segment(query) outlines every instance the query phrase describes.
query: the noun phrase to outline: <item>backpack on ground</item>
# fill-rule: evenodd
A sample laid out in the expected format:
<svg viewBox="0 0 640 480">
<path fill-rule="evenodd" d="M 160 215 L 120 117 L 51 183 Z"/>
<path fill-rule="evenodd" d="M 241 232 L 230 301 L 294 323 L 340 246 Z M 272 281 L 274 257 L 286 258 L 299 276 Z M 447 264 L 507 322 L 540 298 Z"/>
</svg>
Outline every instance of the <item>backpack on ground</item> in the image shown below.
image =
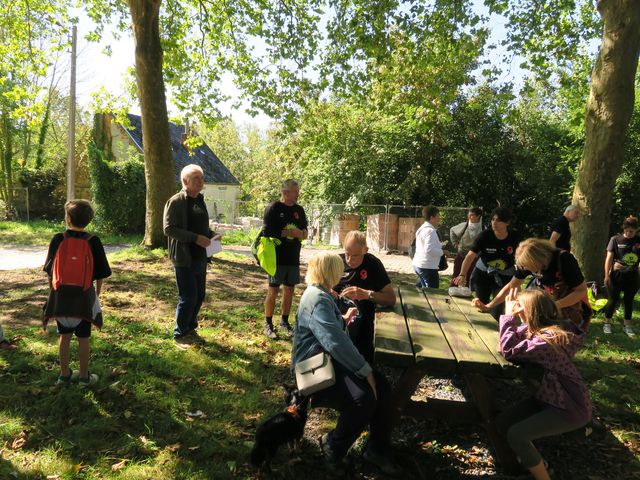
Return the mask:
<svg viewBox="0 0 640 480">
<path fill-rule="evenodd" d="M 58 248 L 54 258 L 52 273 L 52 289 L 57 290 L 62 286 L 72 286 L 81 287 L 83 291 L 88 290 L 92 284 L 94 264 L 93 254 L 89 242 L 93 235 L 85 234 L 81 237 L 71 236 L 65 231 L 64 237 Z"/>
</svg>

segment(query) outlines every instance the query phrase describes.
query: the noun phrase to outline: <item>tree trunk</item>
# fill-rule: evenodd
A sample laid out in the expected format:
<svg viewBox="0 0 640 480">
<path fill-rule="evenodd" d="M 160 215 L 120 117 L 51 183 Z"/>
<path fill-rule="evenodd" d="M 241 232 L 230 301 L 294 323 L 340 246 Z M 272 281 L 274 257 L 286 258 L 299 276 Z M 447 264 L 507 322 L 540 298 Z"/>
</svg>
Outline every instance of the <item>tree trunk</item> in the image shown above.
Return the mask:
<svg viewBox="0 0 640 480">
<path fill-rule="evenodd" d="M 592 74 L 591 89 L 587 104 L 585 127 L 585 144 L 573 194 L 573 203 L 582 207 L 584 215 L 576 224 L 573 249 L 587 279 L 601 281 L 603 277 L 605 249 L 608 238 L 615 182 L 622 170 L 625 136 L 634 107 L 635 79 L 640 49 L 640 2 L 636 0 L 599 0 L 597 6 L 604 23 L 602 44 Z"/>
<path fill-rule="evenodd" d="M 146 187 L 146 211 L 144 245 L 150 247 L 166 246 L 166 239 L 163 233 L 163 209 L 167 200 L 175 191 L 176 184 L 170 139 L 163 70 L 163 51 L 160 43 L 159 24 L 159 13 L 161 0 L 128 0 L 132 20 L 135 43 L 135 58 L 137 83 L 141 109 Z"/>
</svg>

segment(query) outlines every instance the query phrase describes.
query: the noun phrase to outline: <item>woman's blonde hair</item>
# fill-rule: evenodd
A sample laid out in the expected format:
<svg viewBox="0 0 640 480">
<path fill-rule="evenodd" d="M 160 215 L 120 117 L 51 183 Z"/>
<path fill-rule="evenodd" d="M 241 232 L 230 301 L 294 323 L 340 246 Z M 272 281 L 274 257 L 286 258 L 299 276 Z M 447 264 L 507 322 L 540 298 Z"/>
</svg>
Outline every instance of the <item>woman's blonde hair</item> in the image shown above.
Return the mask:
<svg viewBox="0 0 640 480">
<path fill-rule="evenodd" d="M 561 325 L 562 319 L 562 314 L 552 297 L 542 290 L 536 289 L 528 289 L 520 292 L 518 296 L 518 301 L 524 312 L 530 334 L 537 335 L 552 346 L 561 345 L 565 345 L 569 343 L 569 332 L 565 331 Z M 545 332 L 545 336 L 540 334 Z"/>
<path fill-rule="evenodd" d="M 517 266 L 524 269 L 534 271 L 544 270 L 549 267 L 554 253 L 556 250 L 552 243 L 547 240 L 536 238 L 530 238 L 521 242 L 517 248 L 515 254 L 515 261 Z"/>
<path fill-rule="evenodd" d="M 327 252 L 322 252 L 315 255 L 309 259 L 305 281 L 307 285 L 318 284 L 328 288 L 332 288 L 337 285 L 344 271 L 344 263 L 341 257 L 335 253 Z"/>
</svg>

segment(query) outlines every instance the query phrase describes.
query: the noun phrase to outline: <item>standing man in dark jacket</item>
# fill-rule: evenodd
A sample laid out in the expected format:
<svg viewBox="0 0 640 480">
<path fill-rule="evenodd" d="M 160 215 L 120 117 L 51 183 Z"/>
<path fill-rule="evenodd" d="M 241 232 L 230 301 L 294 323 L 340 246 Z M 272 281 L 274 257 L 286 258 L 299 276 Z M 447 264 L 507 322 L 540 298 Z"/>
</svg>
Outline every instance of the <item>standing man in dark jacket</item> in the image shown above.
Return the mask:
<svg viewBox="0 0 640 480">
<path fill-rule="evenodd" d="M 271 339 L 277 339 L 277 334 L 273 325 L 273 316 L 277 297 L 281 284 L 283 288 L 283 292 L 281 304 L 281 327 L 290 337 L 293 332 L 289 322 L 289 318 L 295 285 L 300 282 L 300 259 L 301 241 L 308 236 L 308 224 L 304 209 L 297 204 L 300 190 L 298 182 L 289 178 L 281 185 L 281 199 L 269 205 L 265 211 L 263 225 L 263 236 L 281 239 L 280 245 L 276 246 L 276 271 L 274 276 L 269 276 L 267 296 L 264 303 L 265 317 L 265 335 Z"/>
<path fill-rule="evenodd" d="M 194 334 L 198 326 L 197 317 L 206 293 L 206 278 L 207 258 L 206 249 L 212 240 L 221 238 L 209 229 L 209 218 L 202 191 L 204 187 L 204 174 L 201 167 L 191 163 L 181 170 L 182 190 L 170 198 L 165 206 L 163 226 L 164 232 L 168 239 L 168 253 L 174 267 L 178 292 L 178 302 L 176 310 L 176 324 L 173 334 L 174 341 L 181 343 L 187 335 Z"/>
<path fill-rule="evenodd" d="M 578 220 L 580 213 L 580 208 L 575 205 L 570 205 L 565 210 L 563 215 L 555 220 L 551 226 L 551 234 L 549 240 L 556 248 L 563 250 L 570 251 L 571 232 L 570 227 L 570 223 Z"/>
</svg>

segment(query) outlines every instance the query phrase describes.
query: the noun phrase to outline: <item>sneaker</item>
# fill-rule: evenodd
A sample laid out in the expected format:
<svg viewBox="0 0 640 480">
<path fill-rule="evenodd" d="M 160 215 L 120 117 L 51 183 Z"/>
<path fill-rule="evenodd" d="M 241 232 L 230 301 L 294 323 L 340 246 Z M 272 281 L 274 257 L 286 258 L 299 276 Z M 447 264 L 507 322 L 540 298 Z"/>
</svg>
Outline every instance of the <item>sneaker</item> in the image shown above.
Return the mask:
<svg viewBox="0 0 640 480">
<path fill-rule="evenodd" d="M 72 381 L 76 381 L 78 377 L 78 372 L 74 372 L 74 371 L 70 369 L 70 374 L 67 376 L 59 375 L 54 385 L 56 386 L 60 386 L 69 385 Z"/>
<path fill-rule="evenodd" d="M 603 328 L 603 332 L 606 334 L 611 334 L 612 332 L 612 327 L 611 323 L 604 323 Z"/>
<path fill-rule="evenodd" d="M 98 378 L 99 378 L 97 374 L 89 374 L 88 378 L 79 378 L 78 381 L 80 388 L 86 388 L 90 386 L 94 385 L 98 382 Z"/>
<path fill-rule="evenodd" d="M 397 465 L 386 455 L 376 453 L 370 449 L 367 449 L 363 455 L 363 459 L 369 463 L 375 466 L 382 472 L 389 476 L 396 477 L 400 476 L 403 470 Z"/>
<path fill-rule="evenodd" d="M 325 464 L 328 471 L 333 475 L 343 477 L 347 475 L 347 468 L 344 458 L 338 457 L 331 447 L 328 442 L 328 432 L 321 437 L 319 442 L 321 450 L 325 459 Z"/>
<path fill-rule="evenodd" d="M 285 332 L 288 337 L 292 337 L 294 332 L 293 331 L 293 330 L 289 323 L 282 322 L 280 325 L 280 328 Z"/>
<path fill-rule="evenodd" d="M 625 325 L 623 328 L 624 333 L 626 333 L 630 338 L 634 338 L 635 337 L 635 333 L 633 331 L 631 326 L 629 325 Z"/>
<path fill-rule="evenodd" d="M 2 340 L 0 343 L 0 349 L 5 350 L 12 350 L 17 348 L 17 346 L 13 344 L 6 340 Z"/>
<path fill-rule="evenodd" d="M 278 336 L 272 324 L 266 324 L 265 327 L 265 335 L 270 339 L 274 340 L 278 339 Z"/>
</svg>

